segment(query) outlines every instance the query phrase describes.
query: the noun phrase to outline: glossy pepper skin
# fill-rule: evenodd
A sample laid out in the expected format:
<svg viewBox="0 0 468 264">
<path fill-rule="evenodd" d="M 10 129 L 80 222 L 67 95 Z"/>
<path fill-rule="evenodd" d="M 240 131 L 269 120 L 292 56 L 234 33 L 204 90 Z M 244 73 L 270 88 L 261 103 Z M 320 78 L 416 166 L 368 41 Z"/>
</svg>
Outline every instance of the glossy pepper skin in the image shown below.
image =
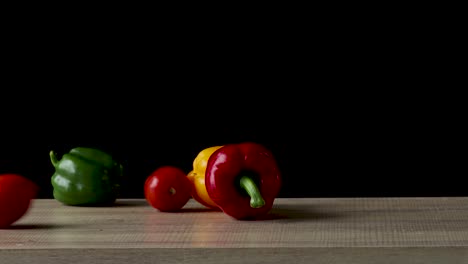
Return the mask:
<svg viewBox="0 0 468 264">
<path fill-rule="evenodd" d="M 35 199 L 39 190 L 39 186 L 34 182 L 27 178 L 19 174 L 13 173 L 7 173 L 5 174 L 0 174 L 0 229 L 9 228 L 14 223 L 23 217 L 29 209 L 33 199 Z"/>
<path fill-rule="evenodd" d="M 110 205 L 115 202 L 120 190 L 120 183 L 123 172 L 122 165 L 115 161 L 111 155 L 99 149 L 83 147 L 77 147 L 72 149 L 67 153 L 62 156 L 61 160 L 58 160 L 54 151 L 50 151 L 50 159 L 52 164 L 55 168 L 55 173 L 51 176 L 51 181 L 53 188 L 53 195 L 55 199 L 67 205 L 91 206 L 100 205 Z"/>
<path fill-rule="evenodd" d="M 205 183 L 208 194 L 215 204 L 226 214 L 236 219 L 259 219 L 266 215 L 271 209 L 276 198 L 281 188 L 281 173 L 272 152 L 260 144 L 252 142 L 244 142 L 237 144 L 228 144 L 216 150 L 210 157 L 206 168 Z"/>
<path fill-rule="evenodd" d="M 213 146 L 204 149 L 198 153 L 196 157 L 193 162 L 193 169 L 189 172 L 187 176 L 193 185 L 192 190 L 192 196 L 196 201 L 205 206 L 211 209 L 220 210 L 218 206 L 212 201 L 207 192 L 205 182 L 205 175 L 207 164 L 209 158 L 212 154 L 214 152 L 223 146 Z"/>
</svg>

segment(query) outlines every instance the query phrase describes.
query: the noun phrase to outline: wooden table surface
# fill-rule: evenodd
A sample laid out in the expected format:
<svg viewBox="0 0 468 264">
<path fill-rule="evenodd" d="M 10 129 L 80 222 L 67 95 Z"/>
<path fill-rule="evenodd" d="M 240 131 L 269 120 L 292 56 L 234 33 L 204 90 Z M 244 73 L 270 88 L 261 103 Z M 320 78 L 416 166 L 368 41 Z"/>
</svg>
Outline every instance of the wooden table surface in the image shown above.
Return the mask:
<svg viewBox="0 0 468 264">
<path fill-rule="evenodd" d="M 76 207 L 64 205 L 53 199 L 35 199 L 28 213 L 8 229 L 0 229 L 0 263 L 10 264 L 23 263 L 97 263 L 101 264 L 136 263 L 285 263 L 426 263 L 468 263 L 468 197 L 406 198 L 277 198 L 268 218 L 258 221 L 242 221 L 233 219 L 221 212 L 208 210 L 191 199 L 180 213 L 163 213 L 149 206 L 144 199 L 120 199 L 112 207 Z"/>
</svg>

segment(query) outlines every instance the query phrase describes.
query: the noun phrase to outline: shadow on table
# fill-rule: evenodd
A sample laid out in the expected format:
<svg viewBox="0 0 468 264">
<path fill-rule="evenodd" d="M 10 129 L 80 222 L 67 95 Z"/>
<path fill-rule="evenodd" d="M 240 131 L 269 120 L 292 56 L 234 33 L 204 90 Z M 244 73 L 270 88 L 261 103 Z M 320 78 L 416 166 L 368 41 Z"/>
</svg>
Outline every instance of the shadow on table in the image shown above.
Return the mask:
<svg viewBox="0 0 468 264">
<path fill-rule="evenodd" d="M 216 212 L 220 213 L 222 211 L 209 208 L 182 208 L 179 210 L 172 213 L 205 213 Z"/>
<path fill-rule="evenodd" d="M 120 201 L 118 200 L 111 205 L 108 207 L 135 207 L 144 206 L 148 206 L 148 204 L 146 200 L 132 200 Z"/>
<path fill-rule="evenodd" d="M 40 229 L 58 229 L 66 227 L 64 226 L 66 225 L 50 224 L 24 224 L 18 223 L 20 224 L 15 224 L 3 229 L 8 230 L 21 230 Z"/>
</svg>

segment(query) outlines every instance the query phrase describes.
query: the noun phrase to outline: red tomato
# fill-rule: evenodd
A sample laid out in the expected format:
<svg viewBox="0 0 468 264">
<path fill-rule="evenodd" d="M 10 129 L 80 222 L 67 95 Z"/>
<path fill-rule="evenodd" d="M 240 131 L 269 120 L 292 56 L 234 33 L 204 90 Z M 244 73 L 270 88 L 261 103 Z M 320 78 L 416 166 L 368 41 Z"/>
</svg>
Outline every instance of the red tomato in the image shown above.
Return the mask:
<svg viewBox="0 0 468 264">
<path fill-rule="evenodd" d="M 0 228 L 7 228 L 22 217 L 26 213 L 30 206 L 31 200 L 35 198 L 39 189 L 37 185 L 29 179 L 17 174 L 0 174 Z"/>
<path fill-rule="evenodd" d="M 191 197 L 191 191 L 192 185 L 185 172 L 179 168 L 172 166 L 162 166 L 151 173 L 146 180 L 144 186 L 144 194 L 147 201 L 151 206 L 163 212 L 175 211 L 179 210 L 188 202 Z"/>
</svg>

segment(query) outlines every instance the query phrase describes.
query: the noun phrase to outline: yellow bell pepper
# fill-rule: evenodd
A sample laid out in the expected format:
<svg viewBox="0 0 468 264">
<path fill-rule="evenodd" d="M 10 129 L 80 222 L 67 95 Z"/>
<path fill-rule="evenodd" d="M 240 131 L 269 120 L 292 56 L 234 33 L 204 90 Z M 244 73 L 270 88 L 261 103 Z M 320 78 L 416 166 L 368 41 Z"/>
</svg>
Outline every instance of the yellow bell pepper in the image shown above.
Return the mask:
<svg viewBox="0 0 468 264">
<path fill-rule="evenodd" d="M 192 190 L 192 197 L 201 204 L 209 208 L 214 209 L 221 210 L 212 200 L 209 196 L 206 189 L 205 180 L 205 173 L 209 157 L 218 149 L 223 146 L 213 146 L 207 148 L 200 151 L 196 157 L 193 162 L 193 170 L 188 173 L 187 177 L 191 181 L 193 186 Z"/>
</svg>

